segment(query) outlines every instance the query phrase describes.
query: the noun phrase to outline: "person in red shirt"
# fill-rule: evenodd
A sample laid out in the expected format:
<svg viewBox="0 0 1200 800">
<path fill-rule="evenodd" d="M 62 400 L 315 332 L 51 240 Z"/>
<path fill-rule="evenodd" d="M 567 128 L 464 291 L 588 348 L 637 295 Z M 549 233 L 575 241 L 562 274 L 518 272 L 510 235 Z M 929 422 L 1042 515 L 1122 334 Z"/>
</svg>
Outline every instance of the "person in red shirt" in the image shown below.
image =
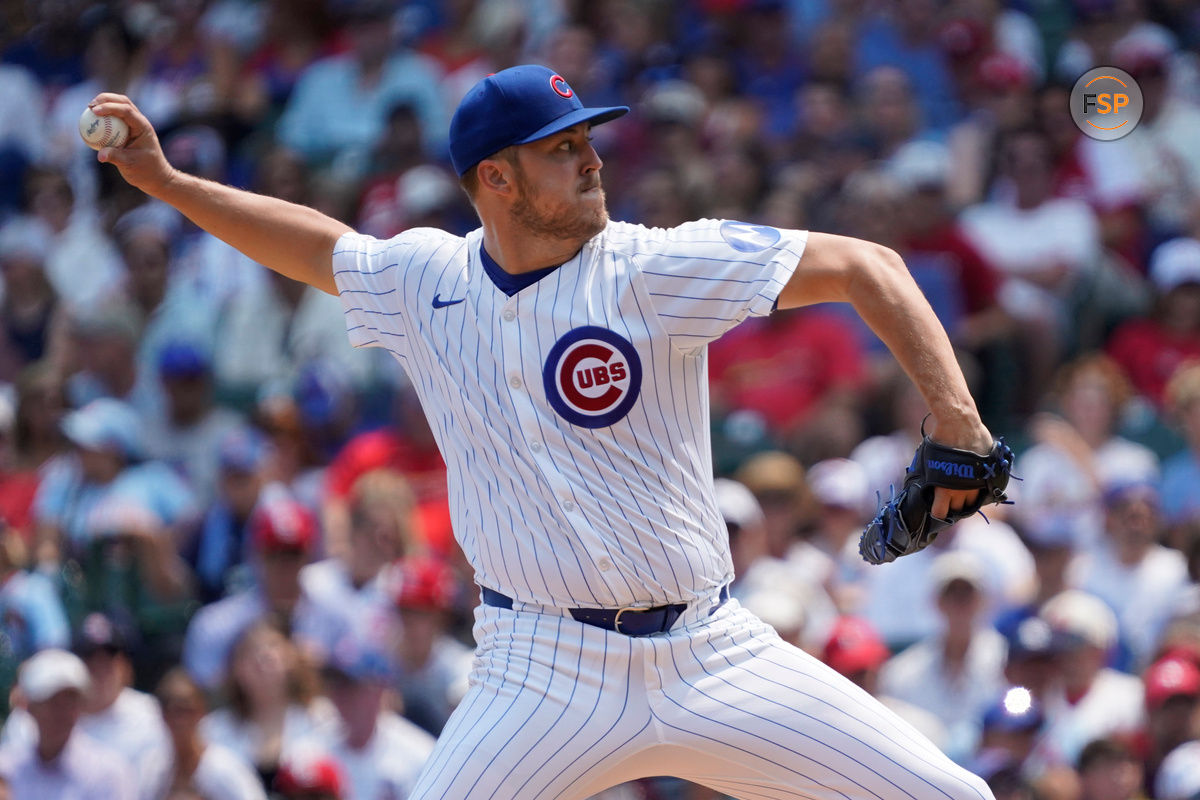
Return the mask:
<svg viewBox="0 0 1200 800">
<path fill-rule="evenodd" d="M 417 533 L 428 548 L 443 558 L 457 553 L 452 532 L 447 497 L 446 468 L 414 393 L 409 389 L 397 391 L 394 412 L 394 424 L 361 433 L 351 438 L 341 449 L 326 469 L 324 520 L 328 537 L 334 541 L 343 541 L 348 531 L 350 494 L 355 482 L 363 475 L 376 469 L 392 469 L 402 474 L 416 495 Z"/>
<path fill-rule="evenodd" d="M 1163 409 L 1165 387 L 1172 374 L 1186 361 L 1200 359 L 1200 240 L 1181 237 L 1164 243 L 1155 249 L 1151 257 L 1149 277 L 1158 293 L 1156 308 L 1148 316 L 1127 321 L 1114 331 L 1108 342 L 1108 352 L 1124 370 L 1138 392 Z"/>
</svg>

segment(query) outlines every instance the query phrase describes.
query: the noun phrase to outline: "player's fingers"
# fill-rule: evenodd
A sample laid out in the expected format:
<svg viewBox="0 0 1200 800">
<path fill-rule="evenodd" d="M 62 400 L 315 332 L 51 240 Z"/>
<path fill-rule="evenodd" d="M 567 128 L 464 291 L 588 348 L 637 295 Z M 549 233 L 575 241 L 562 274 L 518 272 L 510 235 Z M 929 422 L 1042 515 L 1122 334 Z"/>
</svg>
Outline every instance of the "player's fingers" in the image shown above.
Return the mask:
<svg viewBox="0 0 1200 800">
<path fill-rule="evenodd" d="M 950 507 L 950 490 L 939 487 L 935 489 L 933 502 L 930 511 L 931 515 L 938 519 L 945 519 L 948 515 Z"/>
<path fill-rule="evenodd" d="M 123 95 L 104 93 L 99 95 L 87 105 L 97 116 L 115 116 L 126 122 L 130 129 L 130 139 L 134 139 L 152 129 L 148 120 L 131 100 Z"/>
<path fill-rule="evenodd" d="M 109 163 L 119 167 L 128 167 L 134 165 L 136 154 L 126 148 L 104 147 L 99 150 L 97 156 L 99 161 L 103 163 Z"/>
<path fill-rule="evenodd" d="M 965 507 L 976 500 L 979 490 L 952 490 L 938 487 L 935 492 L 931 513 L 941 519 L 945 519 L 951 511 L 960 511 Z"/>
</svg>

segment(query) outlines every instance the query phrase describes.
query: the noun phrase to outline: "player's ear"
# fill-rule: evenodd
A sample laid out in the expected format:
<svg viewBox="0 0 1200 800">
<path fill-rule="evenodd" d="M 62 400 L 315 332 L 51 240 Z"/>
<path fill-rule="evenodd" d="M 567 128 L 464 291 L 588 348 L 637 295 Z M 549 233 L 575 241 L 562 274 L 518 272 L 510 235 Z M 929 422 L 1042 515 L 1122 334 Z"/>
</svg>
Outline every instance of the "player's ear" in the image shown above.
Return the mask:
<svg viewBox="0 0 1200 800">
<path fill-rule="evenodd" d="M 515 183 L 513 178 L 512 167 L 505 159 L 485 159 L 476 166 L 478 185 L 482 188 L 504 195 L 511 194 L 515 191 Z"/>
</svg>

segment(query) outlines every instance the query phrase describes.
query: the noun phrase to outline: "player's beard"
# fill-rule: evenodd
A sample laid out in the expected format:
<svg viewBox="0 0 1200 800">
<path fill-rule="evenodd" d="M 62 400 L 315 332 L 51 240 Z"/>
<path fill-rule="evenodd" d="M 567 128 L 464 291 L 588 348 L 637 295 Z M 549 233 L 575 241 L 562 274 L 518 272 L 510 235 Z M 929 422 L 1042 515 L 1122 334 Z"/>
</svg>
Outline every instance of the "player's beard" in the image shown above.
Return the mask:
<svg viewBox="0 0 1200 800">
<path fill-rule="evenodd" d="M 511 210 L 514 219 L 531 234 L 539 237 L 584 242 L 603 230 L 609 219 L 606 206 L 606 198 L 597 174 L 587 188 L 597 188 L 599 195 L 599 204 L 585 204 L 582 198 L 576 204 L 556 203 L 549 208 L 539 207 L 533 201 L 536 191 L 528 182 L 523 172 L 518 170 L 517 181 L 519 195 Z"/>
</svg>

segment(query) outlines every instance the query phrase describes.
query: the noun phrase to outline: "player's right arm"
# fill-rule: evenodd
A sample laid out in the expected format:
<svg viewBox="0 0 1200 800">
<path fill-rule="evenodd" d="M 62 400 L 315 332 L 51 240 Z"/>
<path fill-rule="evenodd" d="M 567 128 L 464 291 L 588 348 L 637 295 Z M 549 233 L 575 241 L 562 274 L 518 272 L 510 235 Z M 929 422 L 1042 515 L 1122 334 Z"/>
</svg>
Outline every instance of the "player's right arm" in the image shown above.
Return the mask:
<svg viewBox="0 0 1200 800">
<path fill-rule="evenodd" d="M 130 127 L 130 140 L 123 148 L 104 148 L 98 153 L 99 161 L 115 165 L 126 181 L 147 194 L 174 207 L 201 228 L 234 247 L 253 260 L 279 273 L 334 295 L 338 294 L 332 271 L 332 254 L 337 240 L 351 228 L 313 209 L 274 198 L 245 191 L 187 174 L 173 168 L 166 159 L 154 130 L 147 119 L 126 96 L 103 92 L 89 104 L 97 116 L 114 115 L 124 120 Z"/>
</svg>

